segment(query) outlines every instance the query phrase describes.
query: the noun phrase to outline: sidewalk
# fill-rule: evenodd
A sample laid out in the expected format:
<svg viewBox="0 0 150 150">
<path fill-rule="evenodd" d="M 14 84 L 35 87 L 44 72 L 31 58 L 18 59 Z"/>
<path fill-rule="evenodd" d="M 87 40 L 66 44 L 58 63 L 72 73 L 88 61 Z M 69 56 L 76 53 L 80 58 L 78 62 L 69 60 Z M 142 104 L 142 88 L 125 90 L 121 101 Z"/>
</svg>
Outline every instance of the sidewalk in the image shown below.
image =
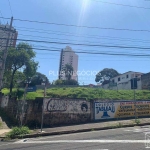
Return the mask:
<svg viewBox="0 0 150 150">
<path fill-rule="evenodd" d="M 95 123 L 90 123 L 78 125 L 74 125 L 58 127 L 50 128 L 44 128 L 42 134 L 40 129 L 38 129 L 34 131 L 30 134 L 23 137 L 15 137 L 18 138 L 29 138 L 43 136 L 57 135 L 64 134 L 74 133 L 85 132 L 97 130 L 104 130 L 116 128 L 126 127 L 141 126 L 146 125 L 150 125 L 150 118 L 145 118 L 143 119 L 137 119 L 140 121 L 135 122 L 135 119 L 125 120 L 115 121 L 111 121 Z M 0 129 L 0 138 L 4 137 L 5 133 L 9 132 L 12 129 Z"/>
<path fill-rule="evenodd" d="M 0 138 L 3 137 L 4 137 L 4 135 L 10 131 L 12 130 L 10 129 L 0 129 Z"/>
<path fill-rule="evenodd" d="M 49 128 L 44 128 L 42 133 L 41 133 L 39 128 L 38 130 L 33 132 L 33 133 L 29 135 L 25 135 L 24 138 L 38 137 L 41 136 L 55 135 L 66 134 L 73 133 L 84 132 L 98 130 L 104 130 L 116 128 L 125 127 L 130 127 L 137 126 L 150 125 L 150 118 L 145 118 L 143 119 L 139 119 L 139 122 L 135 123 L 135 119 L 126 120 L 116 121 L 111 121 L 95 123 L 90 123 L 78 125 L 65 126 L 61 127 Z"/>
</svg>

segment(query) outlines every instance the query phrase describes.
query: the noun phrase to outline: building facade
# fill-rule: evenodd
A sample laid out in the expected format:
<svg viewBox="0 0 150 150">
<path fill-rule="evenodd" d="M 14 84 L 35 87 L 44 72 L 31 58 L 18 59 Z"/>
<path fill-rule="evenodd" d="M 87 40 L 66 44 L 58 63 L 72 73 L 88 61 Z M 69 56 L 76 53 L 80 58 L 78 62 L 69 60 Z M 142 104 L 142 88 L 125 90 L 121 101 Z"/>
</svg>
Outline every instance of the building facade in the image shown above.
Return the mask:
<svg viewBox="0 0 150 150">
<path fill-rule="evenodd" d="M 7 24 L 5 25 L 0 25 L 0 51 L 1 51 L 5 50 L 8 37 L 9 29 L 9 25 Z M 8 46 L 11 47 L 15 47 L 16 45 L 16 41 L 18 34 L 18 33 L 15 28 L 12 27 L 10 33 L 10 38 Z"/>
<path fill-rule="evenodd" d="M 71 79 L 73 79 L 77 81 L 78 81 L 78 77 L 77 73 L 78 69 L 78 55 L 76 54 L 75 53 L 72 49 L 72 48 L 68 46 L 64 49 L 62 49 L 60 56 L 59 72 L 59 79 L 66 80 L 65 73 L 64 75 L 63 69 L 67 63 L 68 64 L 71 65 L 73 67 L 73 71 Z"/>
<path fill-rule="evenodd" d="M 123 89 L 128 90 L 132 89 L 131 86 L 131 79 L 137 78 L 138 79 L 137 82 L 137 89 L 140 89 L 138 90 L 142 89 L 141 80 L 141 76 L 144 74 L 140 72 L 136 72 L 130 71 L 125 73 L 124 73 L 115 77 L 110 79 L 110 83 L 103 85 L 103 88 L 106 89 L 113 89 L 118 90 L 116 89 L 120 90 Z"/>
</svg>

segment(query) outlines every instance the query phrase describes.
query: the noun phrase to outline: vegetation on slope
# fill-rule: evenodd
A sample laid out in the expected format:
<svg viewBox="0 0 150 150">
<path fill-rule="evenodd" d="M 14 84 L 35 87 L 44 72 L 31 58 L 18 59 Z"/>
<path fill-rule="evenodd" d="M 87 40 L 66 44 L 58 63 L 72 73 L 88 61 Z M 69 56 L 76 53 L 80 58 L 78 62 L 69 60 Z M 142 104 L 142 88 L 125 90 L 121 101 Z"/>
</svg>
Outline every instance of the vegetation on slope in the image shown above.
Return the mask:
<svg viewBox="0 0 150 150">
<path fill-rule="evenodd" d="M 132 90 L 117 90 L 119 91 L 113 90 L 107 90 L 96 88 L 75 87 L 70 87 L 68 88 L 51 88 L 46 90 L 47 97 L 60 98 L 76 98 L 80 99 L 82 98 L 88 100 L 98 99 L 107 100 L 133 100 L 134 98 L 134 91 Z M 150 91 L 146 90 L 136 90 L 136 97 L 135 95 L 136 100 L 150 100 Z M 37 97 L 43 97 L 44 93 L 44 90 L 38 90 L 35 92 L 31 92 L 27 93 L 26 98 L 28 100 L 33 100 Z M 19 99 L 23 99 L 23 89 L 20 90 L 20 94 Z M 5 95 L 8 94 L 9 94 L 9 90 L 5 89 L 2 90 L 2 91 Z M 17 90 L 15 89 L 13 89 L 13 95 L 18 95 L 16 94 Z M 22 93 L 22 97 L 21 95 Z"/>
</svg>

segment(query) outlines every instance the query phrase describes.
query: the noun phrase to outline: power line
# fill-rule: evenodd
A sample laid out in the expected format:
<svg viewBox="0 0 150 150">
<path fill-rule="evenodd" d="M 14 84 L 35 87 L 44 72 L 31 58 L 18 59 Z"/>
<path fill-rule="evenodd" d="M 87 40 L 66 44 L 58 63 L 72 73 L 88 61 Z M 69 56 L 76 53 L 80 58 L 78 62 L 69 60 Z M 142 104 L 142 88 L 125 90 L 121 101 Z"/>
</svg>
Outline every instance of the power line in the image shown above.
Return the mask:
<svg viewBox="0 0 150 150">
<path fill-rule="evenodd" d="M 48 56 L 52 56 L 53 54 L 56 58 L 60 57 L 60 53 L 58 53 L 54 54 L 54 52 L 48 51 L 46 52 L 42 53 L 44 52 L 36 52 L 36 54 L 44 55 Z M 138 57 L 134 59 L 136 59 L 140 60 L 138 59 L 142 59 L 141 62 L 142 60 L 143 62 L 143 57 Z M 128 60 L 121 59 L 121 60 L 126 61 L 131 61 L 129 60 L 133 58 L 129 58 Z M 94 55 L 94 57 L 93 55 L 94 59 L 97 57 L 99 58 L 98 54 L 97 56 Z M 80 59 L 81 57 L 85 58 L 85 56 L 80 55 Z M 92 56 L 86 56 L 86 58 L 89 57 L 91 58 Z M 146 57 L 146 59 L 149 59 L 150 57 Z M 102 51 L 96 51 L 99 52 L 104 52 Z M 116 57 L 114 61 L 117 60 Z M 34 49 L 36 50 L 35 46 Z M 109 52 L 108 50 L 107 52 Z M 132 54 L 134 54 L 133 52 Z M 101 60 L 100 58 L 99 60 Z M 136 61 L 138 61 L 136 60 L 134 60 Z M 56 52 L 57 52 L 57 51 L 56 50 Z M 60 52 L 60 51 L 59 50 L 59 52 Z M 84 50 L 84 52 L 85 52 L 85 51 Z M 120 52 L 120 54 L 121 54 L 121 53 Z M 129 53 L 128 52 L 128 54 L 129 54 Z M 139 54 L 139 53 L 138 52 L 138 54 Z M 149 55 L 149 54 L 148 53 L 148 55 Z M 108 62 L 108 59 L 107 60 Z M 109 58 L 109 60 L 110 60 L 110 59 Z"/>
<path fill-rule="evenodd" d="M 71 42 L 69 41 L 80 42 L 78 41 L 80 40 L 67 39 L 55 38 L 47 37 L 43 37 L 43 38 L 39 36 L 37 38 L 37 36 L 33 36 L 34 37 L 35 37 L 39 40 L 40 39 L 49 39 L 54 40 L 52 39 L 64 41 L 68 41 Z M 82 41 L 83 42 L 85 42 L 93 44 L 99 43 L 100 44 L 119 44 L 117 43 L 113 43 L 115 42 L 111 43 L 113 42 L 109 43 L 105 43 L 96 41 L 97 42 L 86 41 Z M 136 45 L 131 44 L 133 45 L 131 45 L 125 44 L 125 46 L 138 46 Z M 28 38 L 28 40 L 33 40 L 31 35 L 31 38 Z M 146 51 L 148 50 L 144 50 L 142 51 Z M 150 42 L 148 42 L 146 43 L 150 43 Z M 29 34 L 28 37 L 30 36 Z M 22 35 L 22 34 L 21 33 L 21 35 Z M 23 35 L 23 37 L 24 37 L 24 36 Z M 81 39 L 80 41 L 81 42 Z M 42 47 L 43 47 L 43 46 L 42 45 Z"/>
<path fill-rule="evenodd" d="M 0 13 L 2 17 L 3 18 L 3 16 L 1 11 L 0 9 Z M 3 20 L 2 18 L 4 25 L 5 23 L 4 18 Z"/>
<path fill-rule="evenodd" d="M 34 47 L 30 48 L 27 49 L 43 50 L 46 50 L 56 52 L 61 52 L 61 49 L 60 48 L 52 47 L 46 48 L 41 48 Z M 74 52 L 79 53 L 88 53 L 88 51 L 87 50 L 79 49 L 75 49 L 77 50 Z M 106 51 L 101 51 L 89 50 L 93 52 L 88 54 L 93 54 L 98 53 L 99 55 L 99 51 L 101 53 L 104 53 L 105 55 Z M 136 56 L 138 54 L 139 57 L 140 55 L 142 56 L 145 55 L 143 56 L 148 55 L 150 54 L 147 53 L 137 53 Z M 107 54 L 116 54 L 112 51 L 107 51 Z M 131 55 L 129 54 L 134 55 L 135 55 L 135 53 L 127 53 L 127 55 Z M 116 53 L 122 55 L 126 55 L 126 53 Z M 50 50 L 50 48 L 54 49 L 52 50 Z M 67 52 L 71 52 L 69 51 L 64 51 Z M 3 46 L 1 47 L 5 47 L 7 46 Z M 81 51 L 76 51 L 78 50 L 79 50 Z M 41 53 L 44 54 L 46 53 Z"/>
<path fill-rule="evenodd" d="M 51 25 L 66 26 L 66 27 L 70 26 L 71 27 L 86 28 L 96 29 L 105 30 L 112 30 L 121 31 L 125 31 L 140 32 L 150 32 L 150 30 L 146 30 L 140 29 L 142 30 L 135 29 L 121 28 L 110 28 L 102 27 L 98 27 L 94 26 L 96 27 L 92 26 L 80 26 L 71 24 L 67 24 L 55 23 L 51 22 L 37 21 L 30 20 L 24 19 L 15 19 L 13 20 L 26 22 L 35 23 L 46 24 Z M 0 18 L 9 19 L 11 18 L 0 17 Z"/>
<path fill-rule="evenodd" d="M 139 57 L 139 56 L 142 57 L 148 57 L 149 59 L 150 55 L 150 54 L 128 54 L 122 53 L 124 54 L 118 53 L 114 53 L 100 52 L 95 52 L 81 51 L 73 51 L 76 53 L 90 54 L 94 54 L 98 55 L 96 54 L 104 55 L 108 55 L 113 56 L 111 55 L 118 56 L 126 56 Z M 46 49 L 42 48 L 44 49 L 39 48 L 35 48 L 33 47 L 31 48 L 27 48 L 30 49 L 41 50 L 42 52 L 42 50 L 46 51 L 61 52 L 60 50 L 54 50 Z M 67 52 L 71 52 L 69 51 L 64 51 Z"/>
<path fill-rule="evenodd" d="M 33 45 L 36 48 L 36 47 L 39 48 L 39 47 L 42 47 L 42 48 L 52 48 L 52 49 L 56 49 L 59 50 L 63 48 L 59 48 L 59 47 L 48 47 L 49 46 Z M 78 50 L 80 51 L 80 50 L 83 51 L 83 49 L 79 49 L 79 48 L 77 49 L 76 47 L 75 49 L 77 51 Z M 99 51 L 95 50 L 96 51 L 90 50 L 88 49 L 89 51 L 93 51 L 93 52 L 99 52 Z M 150 52 L 150 50 L 142 50 L 142 51 L 147 51 Z M 107 52 L 110 52 L 113 53 L 113 51 L 107 51 Z M 143 54 L 143 53 L 138 53 L 138 54 Z M 127 49 L 127 50 L 130 50 L 130 49 Z M 87 51 L 87 50 L 84 50 L 84 51 Z M 128 53 L 129 54 L 129 52 Z M 140 51 L 141 51 L 141 50 Z M 106 52 L 106 51 L 105 51 Z M 132 53 L 131 53 L 132 54 Z"/>
<path fill-rule="evenodd" d="M 13 40 L 23 41 L 32 42 L 47 43 L 55 44 L 70 45 L 83 46 L 98 47 L 102 47 L 117 48 L 132 49 L 148 49 L 149 51 L 150 47 L 135 47 L 131 46 L 133 47 L 129 46 L 115 45 L 98 45 L 94 44 L 96 45 L 92 44 L 94 45 L 91 44 L 77 43 L 61 42 L 49 41 L 34 40 L 20 39 L 10 39 Z M 6 38 L 0 38 L 1 39 L 8 39 Z"/>
<path fill-rule="evenodd" d="M 12 17 L 13 15 L 11 5 L 10 1 L 8 0 L 10 10 Z"/>
<path fill-rule="evenodd" d="M 139 42 L 140 41 L 145 42 L 143 41 L 148 42 L 150 42 L 150 40 L 137 39 L 127 38 L 118 37 L 106 36 L 92 35 L 90 35 L 86 34 L 88 35 L 78 34 L 78 36 L 81 35 L 79 36 L 88 37 L 98 37 L 105 38 L 115 40 L 120 40 L 120 38 L 123 42 L 125 40 L 138 41 Z M 76 36 L 74 33 L 68 32 L 57 31 L 51 30 L 46 30 L 37 28 L 33 28 L 21 27 L 15 26 L 15 27 L 23 29 L 33 29 L 31 30 L 21 30 L 24 31 L 31 31 L 35 32 L 36 31 L 44 31 L 46 32 L 41 32 L 39 33 L 44 33 L 47 32 L 45 33 L 49 32 L 60 33 L 65 33 L 66 34 L 67 32 L 67 37 L 69 33 L 70 34 Z M 32 35 L 27 35 L 30 36 Z M 34 31 L 32 30 L 36 30 Z M 101 38 L 97 38 L 99 39 Z"/>
<path fill-rule="evenodd" d="M 125 38 L 117 37 L 103 36 L 94 36 L 96 37 L 92 36 L 94 37 L 90 36 L 92 37 L 88 36 L 84 36 L 80 34 L 81 35 L 69 35 L 63 34 L 49 33 L 45 33 L 47 34 L 62 35 L 66 36 L 79 37 L 90 38 L 104 40 L 102 39 L 113 40 L 121 41 L 125 42 L 123 41 L 135 42 L 146 43 L 150 43 L 150 40 L 135 39 Z M 38 36 L 38 38 L 41 38 L 45 39 L 49 38 L 51 39 L 66 40 L 71 40 L 69 39 L 64 39 L 58 38 L 54 38 L 42 36 Z M 24 36 L 37 37 L 37 36 L 22 34 L 18 34 Z M 35 31 L 34 31 L 32 32 L 37 32 Z M 76 41 L 74 40 L 73 40 L 71 41 Z"/>
<path fill-rule="evenodd" d="M 131 5 L 122 4 L 118 3 L 106 2 L 99 0 L 90 0 L 93 1 L 103 3 L 114 5 L 124 6 L 125 7 L 129 7 L 141 9 L 145 9 L 149 10 L 150 8 L 148 7 L 137 6 Z"/>
<path fill-rule="evenodd" d="M 85 59 L 86 60 L 82 59 L 79 58 L 79 60 L 86 61 L 99 61 L 99 59 L 95 60 L 94 58 L 94 60 L 90 59 L 89 60 Z M 136 60 L 110 60 L 109 58 L 109 61 L 138 61 Z M 41 57 L 42 58 L 36 57 L 38 59 L 50 59 L 48 60 L 53 59 L 58 59 L 56 58 L 50 58 L 52 57 L 47 58 Z M 105 59 L 106 60 L 101 59 L 100 61 L 107 61 L 108 63 L 108 58 L 107 60 Z M 150 61 L 148 60 L 139 60 L 142 61 Z"/>
</svg>

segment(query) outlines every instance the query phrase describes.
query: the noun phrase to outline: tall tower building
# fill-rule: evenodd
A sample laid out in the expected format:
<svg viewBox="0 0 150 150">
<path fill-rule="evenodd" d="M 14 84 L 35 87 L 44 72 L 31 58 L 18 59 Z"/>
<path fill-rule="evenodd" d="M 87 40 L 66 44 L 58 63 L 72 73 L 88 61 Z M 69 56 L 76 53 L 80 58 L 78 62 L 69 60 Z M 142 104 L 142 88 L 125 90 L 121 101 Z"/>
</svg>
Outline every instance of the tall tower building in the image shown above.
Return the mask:
<svg viewBox="0 0 150 150">
<path fill-rule="evenodd" d="M 63 73 L 63 69 L 67 63 L 68 64 L 71 65 L 73 68 L 73 74 L 71 79 L 73 79 L 77 81 L 78 81 L 78 77 L 77 73 L 78 69 L 78 55 L 76 54 L 75 53 L 72 49 L 72 48 L 68 46 L 67 45 L 65 49 L 62 49 L 60 56 L 60 60 L 59 71 L 59 79 L 66 80 L 66 78 L 64 74 Z"/>
</svg>

